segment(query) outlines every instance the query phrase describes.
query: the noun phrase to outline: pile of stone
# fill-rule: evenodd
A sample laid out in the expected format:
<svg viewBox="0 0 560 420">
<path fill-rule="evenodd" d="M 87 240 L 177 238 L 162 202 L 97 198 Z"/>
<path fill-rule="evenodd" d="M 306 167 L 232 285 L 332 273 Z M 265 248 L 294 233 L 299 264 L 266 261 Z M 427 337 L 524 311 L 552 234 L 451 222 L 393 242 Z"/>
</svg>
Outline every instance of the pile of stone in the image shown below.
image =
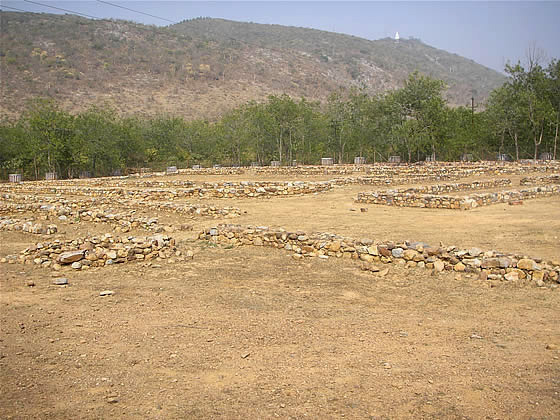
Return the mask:
<svg viewBox="0 0 560 420">
<path fill-rule="evenodd" d="M 456 196 L 429 194 L 421 194 L 401 192 L 397 190 L 362 192 L 357 195 L 356 203 L 375 204 L 403 207 L 410 207 L 467 210 L 473 209 L 478 207 L 502 203 L 515 202 L 520 202 L 524 200 L 556 195 L 560 194 L 560 185 L 550 185 L 527 189 L 473 194 L 465 196 Z"/>
<path fill-rule="evenodd" d="M 49 224 L 45 225 L 41 223 L 36 223 L 32 220 L 27 220 L 23 221 L 19 219 L 15 219 L 3 217 L 0 217 L 0 231 L 12 231 L 29 233 L 36 234 L 51 235 L 57 233 L 58 229 L 55 224 Z"/>
<path fill-rule="evenodd" d="M 521 255 L 506 254 L 494 251 L 483 251 L 477 248 L 463 249 L 453 246 L 433 246 L 420 242 L 379 242 L 368 239 L 357 240 L 328 233 L 307 234 L 300 231 L 292 232 L 281 229 L 271 229 L 267 227 L 245 227 L 237 225 L 221 225 L 199 232 L 199 239 L 231 246 L 241 246 L 246 245 L 272 247 L 289 251 L 294 258 L 315 257 L 324 258 L 335 257 L 362 261 L 367 264 L 368 271 L 379 271 L 374 264 L 400 264 L 409 268 L 417 267 L 431 269 L 436 272 L 447 271 L 478 273 L 482 278 L 508 280 L 532 280 L 541 285 L 546 281 L 560 282 L 560 260 L 546 261 Z"/>
<path fill-rule="evenodd" d="M 520 180 L 520 185 L 524 186 L 527 185 L 541 185 L 556 184 L 560 184 L 560 174 L 555 174 L 546 176 L 525 177 Z"/>
<path fill-rule="evenodd" d="M 159 260 L 172 258 L 183 259 L 192 258 L 193 254 L 189 252 L 184 256 L 175 248 L 175 240 L 165 235 L 157 235 L 150 237 L 115 237 L 109 233 L 99 237 L 94 237 L 72 240 L 57 240 L 50 242 L 38 243 L 24 250 L 18 255 L 9 255 L 1 259 L 0 262 L 28 264 L 34 264 L 46 268 L 52 268 L 59 271 L 62 267 L 70 267 L 77 270 L 84 270 L 94 267 L 101 267 L 115 264 L 139 261 Z"/>
</svg>

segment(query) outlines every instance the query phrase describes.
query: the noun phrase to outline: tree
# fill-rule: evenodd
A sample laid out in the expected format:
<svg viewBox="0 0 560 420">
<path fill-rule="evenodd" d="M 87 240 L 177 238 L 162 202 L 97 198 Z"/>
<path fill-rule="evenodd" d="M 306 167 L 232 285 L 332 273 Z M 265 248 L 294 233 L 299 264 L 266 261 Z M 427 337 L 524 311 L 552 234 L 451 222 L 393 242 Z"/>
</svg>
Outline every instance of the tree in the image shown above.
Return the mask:
<svg viewBox="0 0 560 420">
<path fill-rule="evenodd" d="M 417 123 L 407 125 L 410 127 L 409 134 L 411 137 L 408 141 L 412 143 L 408 149 L 408 160 L 411 161 L 412 147 L 421 148 L 424 142 L 428 141 L 431 151 L 431 155 L 435 159 L 437 146 L 443 144 L 442 127 L 445 122 L 445 112 L 446 104 L 442 94 L 445 86 L 443 81 L 433 79 L 427 76 L 420 75 L 417 71 L 410 75 L 403 88 L 395 92 L 394 98 L 400 109 L 400 112 L 403 120 L 413 120 Z"/>
</svg>

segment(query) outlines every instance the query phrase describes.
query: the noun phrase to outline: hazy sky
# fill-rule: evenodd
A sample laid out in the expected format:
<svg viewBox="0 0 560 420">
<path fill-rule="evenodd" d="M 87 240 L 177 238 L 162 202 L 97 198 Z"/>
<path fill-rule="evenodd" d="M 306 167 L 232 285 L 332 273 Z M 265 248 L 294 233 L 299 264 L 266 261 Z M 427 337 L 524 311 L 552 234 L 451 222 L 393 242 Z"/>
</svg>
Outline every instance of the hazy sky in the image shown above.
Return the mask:
<svg viewBox="0 0 560 420">
<path fill-rule="evenodd" d="M 432 46 L 467 57 L 494 69 L 502 71 L 507 61 L 524 61 L 528 48 L 535 46 L 543 50 L 548 58 L 560 58 L 560 1 L 546 2 L 478 2 L 474 1 L 420 2 L 413 1 L 401 2 L 306 1 L 283 1 L 238 2 L 234 1 L 208 2 L 168 1 L 113 1 L 107 2 L 173 21 L 179 21 L 201 16 L 222 18 L 234 20 L 308 27 L 350 34 L 373 40 L 394 35 L 397 30 L 402 38 L 413 36 Z M 11 0 L 0 0 L 0 5 L 36 12 L 61 13 L 65 12 L 36 4 L 40 3 L 101 18 L 117 18 L 158 25 L 168 25 L 168 21 L 116 7 L 105 2 L 88 0 L 68 1 L 35 0 L 31 1 Z"/>
</svg>

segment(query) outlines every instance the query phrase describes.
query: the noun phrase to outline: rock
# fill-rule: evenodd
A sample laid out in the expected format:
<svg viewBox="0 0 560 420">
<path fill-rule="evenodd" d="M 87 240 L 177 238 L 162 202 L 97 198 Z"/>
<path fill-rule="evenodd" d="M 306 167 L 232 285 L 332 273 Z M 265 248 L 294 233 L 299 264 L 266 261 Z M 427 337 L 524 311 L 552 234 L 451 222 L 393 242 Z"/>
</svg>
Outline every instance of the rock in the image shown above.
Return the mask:
<svg viewBox="0 0 560 420">
<path fill-rule="evenodd" d="M 74 269 L 79 270 L 82 268 L 82 263 L 78 261 L 73 263 L 72 263 L 71 267 Z"/>
<path fill-rule="evenodd" d="M 339 241 L 333 241 L 329 246 L 329 250 L 333 252 L 337 252 L 340 251 L 341 247 L 341 242 Z"/>
<path fill-rule="evenodd" d="M 513 272 L 506 273 L 504 276 L 505 279 L 509 281 L 515 281 L 519 280 L 519 276 L 517 272 L 515 271 L 511 271 Z"/>
<path fill-rule="evenodd" d="M 517 264 L 517 268 L 527 270 L 535 270 L 537 269 L 537 265 L 535 261 L 531 259 L 525 258 L 519 260 Z"/>
<path fill-rule="evenodd" d="M 295 254 L 292 255 L 292 259 L 293 258 L 297 260 L 304 258 L 303 255 L 295 253 Z"/>
<path fill-rule="evenodd" d="M 454 265 L 454 271 L 460 272 L 464 272 L 466 267 L 462 262 L 458 262 L 458 263 Z"/>
<path fill-rule="evenodd" d="M 383 277 L 387 275 L 389 271 L 389 270 L 390 269 L 386 268 L 382 270 L 377 273 L 378 276 Z"/>
<path fill-rule="evenodd" d="M 393 248 L 391 251 L 393 257 L 397 258 L 401 258 L 402 257 L 404 252 L 403 248 L 397 247 L 398 248 Z"/>
<path fill-rule="evenodd" d="M 445 265 L 444 262 L 440 260 L 436 260 L 433 264 L 434 268 L 436 272 L 441 272 L 445 269 Z"/>
<path fill-rule="evenodd" d="M 68 278 L 57 278 L 53 280 L 53 284 L 58 285 L 67 285 L 69 283 Z"/>
<path fill-rule="evenodd" d="M 192 250 L 187 250 L 186 255 L 185 255 L 187 259 L 192 259 L 194 258 L 194 254 Z"/>
<path fill-rule="evenodd" d="M 558 350 L 559 348 L 559 346 L 555 344 L 547 344 L 545 347 L 545 349 L 550 350 Z"/>
<path fill-rule="evenodd" d="M 468 254 L 472 257 L 478 257 L 482 252 L 481 250 L 475 247 L 476 248 L 471 248 L 468 252 Z"/>
<path fill-rule="evenodd" d="M 379 272 L 380 270 L 379 268 L 374 265 L 368 263 L 364 263 L 361 267 L 361 270 L 365 271 L 374 272 Z"/>
<path fill-rule="evenodd" d="M 481 264 L 481 267 L 484 268 L 496 268 L 500 267 L 500 262 L 498 258 L 484 258 Z"/>
<path fill-rule="evenodd" d="M 543 281 L 544 279 L 544 272 L 542 271 L 534 271 L 532 275 L 532 279 L 535 281 Z"/>
<path fill-rule="evenodd" d="M 263 242 L 261 238 L 260 237 L 256 237 L 253 241 L 253 245 L 258 246 L 263 246 Z"/>
<path fill-rule="evenodd" d="M 505 257 L 501 257 L 499 258 L 498 259 L 498 266 L 501 268 L 508 268 L 512 266 L 512 260 L 509 258 Z"/>
<path fill-rule="evenodd" d="M 104 290 L 99 293 L 100 296 L 109 296 L 114 294 L 115 293 L 111 290 Z"/>
<path fill-rule="evenodd" d="M 367 262 L 372 262 L 374 261 L 374 257 L 372 255 L 363 253 L 361 254 L 360 255 L 360 259 Z"/>
<path fill-rule="evenodd" d="M 377 256 L 379 255 L 378 250 L 376 246 L 369 246 L 367 249 L 367 250 L 370 255 Z"/>
<path fill-rule="evenodd" d="M 85 251 L 83 250 L 80 250 L 76 251 L 70 251 L 62 253 L 59 257 L 58 260 L 61 264 L 69 264 L 80 260 L 84 258 L 84 255 Z"/>
<path fill-rule="evenodd" d="M 479 280 L 484 281 L 486 281 L 488 278 L 488 273 L 485 271 L 481 271 L 479 275 Z"/>
<path fill-rule="evenodd" d="M 33 287 L 35 286 L 35 282 L 32 280 L 28 280 L 26 283 L 27 286 L 29 287 Z"/>
<path fill-rule="evenodd" d="M 408 249 L 403 252 L 403 258 L 408 261 L 414 260 L 418 255 L 418 253 L 416 250 L 412 249 Z"/>
<path fill-rule="evenodd" d="M 537 280 L 536 282 L 536 286 L 539 287 L 545 287 L 545 284 L 543 280 Z"/>
</svg>

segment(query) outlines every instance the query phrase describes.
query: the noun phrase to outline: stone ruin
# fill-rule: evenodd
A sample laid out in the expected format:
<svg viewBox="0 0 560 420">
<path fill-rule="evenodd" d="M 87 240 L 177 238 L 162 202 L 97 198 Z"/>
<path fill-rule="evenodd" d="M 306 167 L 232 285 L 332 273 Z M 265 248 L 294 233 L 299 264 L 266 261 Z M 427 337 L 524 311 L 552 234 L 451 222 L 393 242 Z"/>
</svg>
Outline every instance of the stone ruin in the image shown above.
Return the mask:
<svg viewBox="0 0 560 420">
<path fill-rule="evenodd" d="M 261 246 L 282 249 L 291 253 L 293 258 L 300 259 L 307 257 L 330 258 L 342 258 L 364 262 L 366 271 L 377 272 L 382 270 L 374 264 L 398 264 L 410 268 L 424 268 L 439 272 L 446 271 L 476 273 L 483 279 L 514 281 L 523 280 L 532 281 L 541 286 L 546 282 L 560 282 L 560 260 L 546 261 L 542 259 L 493 251 L 483 251 L 477 248 L 464 249 L 454 246 L 433 246 L 420 242 L 389 242 L 366 239 L 357 240 L 329 233 L 318 233 L 310 234 L 300 231 L 288 231 L 280 228 L 272 229 L 264 226 L 258 227 L 234 225 L 220 225 L 201 231 L 198 236 L 199 240 L 205 240 L 229 246 Z"/>
</svg>

